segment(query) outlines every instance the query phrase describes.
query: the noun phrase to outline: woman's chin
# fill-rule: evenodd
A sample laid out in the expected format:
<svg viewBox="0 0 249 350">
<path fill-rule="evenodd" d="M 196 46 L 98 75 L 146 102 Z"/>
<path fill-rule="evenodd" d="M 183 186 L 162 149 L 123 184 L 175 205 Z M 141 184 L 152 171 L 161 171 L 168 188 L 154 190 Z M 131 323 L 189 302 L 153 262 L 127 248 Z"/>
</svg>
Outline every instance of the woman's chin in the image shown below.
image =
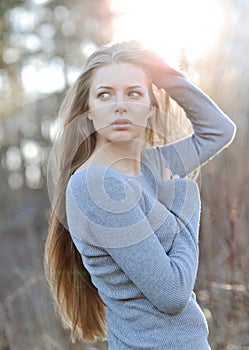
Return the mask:
<svg viewBox="0 0 249 350">
<path fill-rule="evenodd" d="M 131 135 L 127 133 L 127 134 L 124 133 L 120 135 L 113 135 L 113 137 L 109 138 L 108 142 L 123 143 L 131 143 L 136 142 L 141 139 L 142 139 L 142 135 Z"/>
<path fill-rule="evenodd" d="M 108 135 L 106 135 L 106 139 L 110 142 L 124 142 L 126 143 L 133 142 L 135 141 L 144 139 L 144 134 L 145 130 L 144 128 L 141 130 L 133 130 L 133 132 L 130 131 L 132 130 L 124 129 L 120 130 L 116 130 Z"/>
</svg>

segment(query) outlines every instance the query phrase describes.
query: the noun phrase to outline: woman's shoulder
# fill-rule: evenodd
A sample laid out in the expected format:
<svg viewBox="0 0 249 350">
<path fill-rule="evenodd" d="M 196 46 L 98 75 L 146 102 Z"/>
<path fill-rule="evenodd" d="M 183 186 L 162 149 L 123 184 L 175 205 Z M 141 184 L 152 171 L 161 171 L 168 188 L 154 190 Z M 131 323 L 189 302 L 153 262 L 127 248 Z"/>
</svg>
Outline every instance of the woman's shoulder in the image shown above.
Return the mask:
<svg viewBox="0 0 249 350">
<path fill-rule="evenodd" d="M 91 166 L 81 167 L 79 168 L 71 175 L 70 180 L 72 182 L 83 182 L 88 180 L 91 179 L 98 181 L 102 179 L 114 178 L 119 179 L 121 180 L 125 178 L 124 174 L 121 173 L 110 167 L 102 165 L 93 165 Z M 98 182 L 96 182 L 97 186 Z"/>
<path fill-rule="evenodd" d="M 68 183 L 68 187 L 73 194 L 77 196 L 82 195 L 88 196 L 96 198 L 104 198 L 106 201 L 106 196 L 110 197 L 117 200 L 120 200 L 127 195 L 127 190 L 131 196 L 134 190 L 139 190 L 135 189 L 133 184 L 121 173 L 110 167 L 99 165 L 93 165 L 95 166 L 85 167 L 78 170 L 71 176 Z"/>
</svg>

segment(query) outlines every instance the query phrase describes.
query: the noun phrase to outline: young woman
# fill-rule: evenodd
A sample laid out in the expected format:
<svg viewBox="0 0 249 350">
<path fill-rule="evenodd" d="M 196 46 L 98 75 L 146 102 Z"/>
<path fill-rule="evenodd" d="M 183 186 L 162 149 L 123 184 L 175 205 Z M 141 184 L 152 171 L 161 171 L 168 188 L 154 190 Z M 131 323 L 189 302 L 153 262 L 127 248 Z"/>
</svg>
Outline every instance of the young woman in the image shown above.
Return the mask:
<svg viewBox="0 0 249 350">
<path fill-rule="evenodd" d="M 88 341 L 108 338 L 108 349 L 164 349 L 185 350 L 196 349 L 205 350 L 210 349 L 208 342 L 208 330 L 205 318 L 197 303 L 193 290 L 198 264 L 198 232 L 200 213 L 200 199 L 196 182 L 186 177 L 233 141 L 236 126 L 205 94 L 184 78 L 182 74 L 171 68 L 156 54 L 130 42 L 105 47 L 94 53 L 88 60 L 82 73 L 69 91 L 61 108 L 63 127 L 58 143 L 57 166 L 52 169 L 58 173 L 45 252 L 45 267 L 49 283 L 64 325 L 71 329 L 73 339 L 78 337 Z M 175 132 L 170 114 L 169 98 L 184 110 L 194 130 L 191 135 L 169 144 L 168 139 Z"/>
</svg>

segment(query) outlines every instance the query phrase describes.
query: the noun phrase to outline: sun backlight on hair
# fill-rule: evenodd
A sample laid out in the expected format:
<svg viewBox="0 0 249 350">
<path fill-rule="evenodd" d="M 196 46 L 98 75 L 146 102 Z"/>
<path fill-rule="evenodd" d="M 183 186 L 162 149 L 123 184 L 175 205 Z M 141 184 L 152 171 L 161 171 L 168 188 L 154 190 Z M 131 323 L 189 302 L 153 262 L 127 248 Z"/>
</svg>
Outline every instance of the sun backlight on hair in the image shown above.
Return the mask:
<svg viewBox="0 0 249 350">
<path fill-rule="evenodd" d="M 155 50 L 171 63 L 177 62 L 183 50 L 190 61 L 194 61 L 211 51 L 213 46 L 217 42 L 223 21 L 223 14 L 218 2 L 218 0 L 157 0 L 149 1 L 129 0 L 112 0 L 111 5 L 112 11 L 117 14 L 117 18 L 114 24 L 114 30 L 113 41 L 134 40 L 139 40 L 147 46 Z"/>
</svg>

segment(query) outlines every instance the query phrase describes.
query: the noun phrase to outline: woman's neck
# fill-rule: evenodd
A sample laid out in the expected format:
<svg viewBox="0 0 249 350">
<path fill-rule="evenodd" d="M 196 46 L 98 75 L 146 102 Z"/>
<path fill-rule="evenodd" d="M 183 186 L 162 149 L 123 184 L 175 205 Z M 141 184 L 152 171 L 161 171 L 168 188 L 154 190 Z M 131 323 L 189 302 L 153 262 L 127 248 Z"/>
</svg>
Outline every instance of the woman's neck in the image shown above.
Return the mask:
<svg viewBox="0 0 249 350">
<path fill-rule="evenodd" d="M 103 144 L 97 143 L 96 147 L 94 152 L 87 162 L 89 166 L 94 165 L 101 165 L 105 166 L 110 167 L 126 175 L 132 176 L 136 175 L 141 172 L 141 154 L 145 146 L 145 142 L 140 140 L 141 141 L 134 141 L 133 143 L 124 141 L 120 142 L 111 142 Z"/>
</svg>

